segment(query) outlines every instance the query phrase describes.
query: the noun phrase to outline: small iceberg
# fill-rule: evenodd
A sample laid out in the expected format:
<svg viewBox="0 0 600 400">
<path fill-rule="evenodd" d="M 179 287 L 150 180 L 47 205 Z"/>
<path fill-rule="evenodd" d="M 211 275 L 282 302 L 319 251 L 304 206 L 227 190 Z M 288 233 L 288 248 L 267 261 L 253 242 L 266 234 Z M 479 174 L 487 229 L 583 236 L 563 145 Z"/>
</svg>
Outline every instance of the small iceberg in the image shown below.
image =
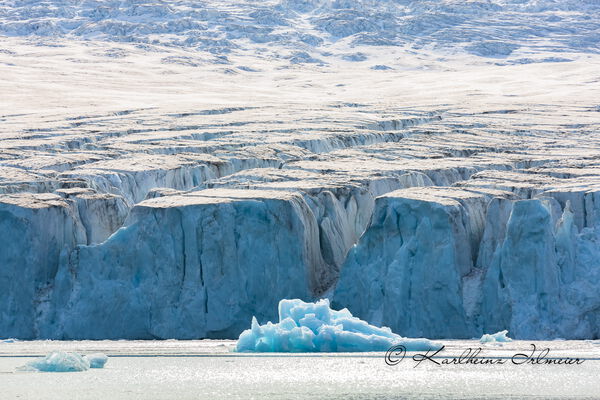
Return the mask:
<svg viewBox="0 0 600 400">
<path fill-rule="evenodd" d="M 101 353 L 93 353 L 95 354 L 84 355 L 83 358 L 89 362 L 90 368 L 103 368 L 106 363 L 107 363 L 108 359 L 108 358 L 105 354 Z"/>
<path fill-rule="evenodd" d="M 387 327 L 377 327 L 369 324 L 352 315 L 346 308 L 339 311 L 331 310 L 329 300 L 323 299 L 315 303 L 309 303 L 296 299 L 291 300 L 286 299 L 279 301 L 279 323 L 269 323 L 260 326 L 254 316 L 252 320 L 251 329 L 245 330 L 240 336 L 235 349 L 236 352 L 363 352 L 386 351 L 391 347 L 397 345 L 403 345 L 407 351 L 423 351 L 437 349 L 442 346 L 427 339 L 410 339 L 404 338 L 394 333 Z"/>
<path fill-rule="evenodd" d="M 38 358 L 29 362 L 24 366 L 19 368 L 19 370 L 24 371 L 55 372 L 76 372 L 85 371 L 91 368 L 103 368 L 109 358 L 105 355 L 100 353 L 82 356 L 76 353 L 70 352 L 60 352 L 56 351 L 51 353 L 44 357 Z"/>
<path fill-rule="evenodd" d="M 480 343 L 489 343 L 493 344 L 506 342 L 510 342 L 513 340 L 507 336 L 508 332 L 508 330 L 504 330 L 493 334 L 484 334 L 480 339 Z"/>
</svg>

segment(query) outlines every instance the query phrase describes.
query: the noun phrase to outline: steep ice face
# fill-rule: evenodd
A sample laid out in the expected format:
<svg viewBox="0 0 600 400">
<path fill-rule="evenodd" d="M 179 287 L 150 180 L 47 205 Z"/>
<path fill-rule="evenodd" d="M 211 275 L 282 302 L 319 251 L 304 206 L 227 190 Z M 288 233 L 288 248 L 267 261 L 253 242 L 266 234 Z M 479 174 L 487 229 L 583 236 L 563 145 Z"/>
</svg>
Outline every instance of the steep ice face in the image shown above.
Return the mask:
<svg viewBox="0 0 600 400">
<path fill-rule="evenodd" d="M 289 292 L 300 298 L 309 299 L 323 289 L 321 285 L 331 281 L 330 271 L 320 255 L 318 230 L 314 216 L 301 196 L 288 192 L 225 190 L 208 190 L 186 195 L 161 197 L 143 202 L 133 209 L 126 226 L 100 245 L 79 247 L 58 274 L 57 281 L 68 280 L 69 270 L 77 270 L 77 276 L 72 289 L 63 291 L 54 308 L 56 313 L 48 316 L 47 335 L 74 338 L 172 338 L 233 337 L 241 331 L 243 323 L 255 315 L 262 319 L 273 319 L 274 305 Z"/>
<path fill-rule="evenodd" d="M 331 266 L 333 273 L 337 273 L 346 256 L 347 251 L 358 239 L 368 225 L 373 209 L 376 191 L 371 188 L 377 184 L 377 180 L 363 182 L 350 180 L 346 175 L 326 174 L 288 168 L 282 169 L 261 168 L 248 170 L 215 180 L 209 181 L 201 187 L 292 191 L 299 192 L 310 208 L 317 222 L 319 231 L 319 249 L 324 261 Z M 401 187 L 406 179 L 387 179 L 379 184 L 386 187 L 383 191 Z"/>
<path fill-rule="evenodd" d="M 73 200 L 71 206 L 77 213 L 85 230 L 87 244 L 94 244 L 103 242 L 113 233 L 122 226 L 129 212 L 129 208 L 124 198 L 120 196 L 106 193 L 98 193 L 91 189 L 87 188 L 69 188 L 65 189 L 59 189 L 54 192 L 64 198 Z"/>
<path fill-rule="evenodd" d="M 567 336 L 557 325 L 569 326 L 573 337 L 590 337 L 596 333 L 597 301 L 594 296 L 597 231 L 597 191 L 587 175 L 583 178 L 566 168 L 549 170 L 561 177 L 541 171 L 545 165 L 565 161 L 572 155 L 552 153 L 548 149 L 524 156 L 516 153 L 525 143 L 488 134 L 480 127 L 476 135 L 448 133 L 438 119 L 427 127 L 440 130 L 435 136 L 414 125 L 410 131 L 349 130 L 303 141 L 301 132 L 272 136 L 270 145 L 257 145 L 254 130 L 242 131 L 228 150 L 220 147 L 219 156 L 201 154 L 154 157 L 142 154 L 106 161 L 91 160 L 94 168 L 80 166 L 60 173 L 50 190 L 56 194 L 4 194 L 1 199 L 7 210 L 5 239 L 16 246 L 3 248 L 4 306 L 4 336 L 28 338 L 159 338 L 236 337 L 253 314 L 262 320 L 273 319 L 273 303 L 292 295 L 309 301 L 329 290 L 342 273 L 333 299 L 370 323 L 388 325 L 405 336 L 470 337 L 509 327 L 516 337 Z M 13 226 L 22 226 L 24 237 L 51 241 L 52 252 L 48 253 L 46 245 L 34 245 L 27 253 L 20 251 L 26 244 L 12 238 Z M 532 250 L 539 261 L 524 278 L 515 265 L 531 262 L 526 255 Z M 131 184 L 100 185 L 104 175 L 128 176 Z M 189 169 L 211 171 L 195 180 L 179 179 Z M 537 196 L 528 210 L 520 212 L 517 199 Z M 6 182 L 14 188 L 21 176 L 8 167 Z M 531 231 L 527 217 L 536 217 L 534 226 L 545 226 L 542 234 Z M 533 294 L 527 292 L 527 278 L 541 288 Z M 548 307 L 547 295 L 564 298 Z M 523 240 L 529 236 L 538 238 L 530 249 Z M 20 276 L 11 273 L 22 265 L 28 266 Z M 550 312 L 561 316 L 561 322 L 546 317 Z M 111 141 L 96 143 L 97 147 L 111 147 Z M 148 196 L 129 211 L 132 201 Z M 156 149 L 167 153 L 170 144 Z M 160 183 L 173 188 L 151 188 Z M 31 168 L 31 159 L 19 163 Z M 516 283 L 508 288 L 507 276 Z M 112 234 L 126 220 L 125 227 Z M 519 304 L 518 310 L 505 305 Z"/>
<path fill-rule="evenodd" d="M 275 324 L 269 322 L 263 326 L 259 325 L 255 317 L 252 318 L 251 328 L 242 332 L 238 340 L 235 350 L 239 352 L 358 352 L 385 351 L 396 345 L 403 345 L 407 351 L 429 350 L 438 349 L 440 345 L 425 339 L 407 339 L 393 333 L 389 328 L 372 326 L 354 316 L 346 309 L 338 311 L 330 309 L 327 298 L 314 303 L 306 303 L 298 299 L 290 300 L 283 299 L 279 303 L 279 322 Z"/>
<path fill-rule="evenodd" d="M 525 200 L 514 203 L 506 228 L 505 237 L 490 265 L 492 266 L 484 280 L 484 285 L 490 285 L 490 279 L 500 286 L 500 295 L 508 300 L 499 304 L 489 303 L 493 297 L 483 296 L 483 307 L 490 312 L 484 314 L 493 322 L 497 314 L 491 310 L 511 308 L 509 321 L 505 321 L 517 337 L 533 337 L 537 335 L 547 337 L 553 335 L 559 321 L 556 307 L 560 304 L 559 269 L 556 261 L 554 231 L 554 222 L 548 205 L 539 200 Z M 495 324 L 503 324 L 504 320 Z"/>
<path fill-rule="evenodd" d="M 357 316 L 371 322 L 385 325 L 407 336 L 466 337 L 471 336 L 463 290 L 464 282 L 473 271 L 473 258 L 477 253 L 479 242 L 483 233 L 485 208 L 492 195 L 500 195 L 500 192 L 472 192 L 458 189 L 426 188 L 395 191 L 377 199 L 376 208 L 371 225 L 359 242 L 350 252 L 335 291 L 334 303 L 354 309 Z"/>
<path fill-rule="evenodd" d="M 403 334 L 470 337 L 507 328 L 517 337 L 593 337 L 597 332 L 599 163 L 597 73 L 598 69 L 598 2 L 565 0 L 461 2 L 453 1 L 228 1 L 84 1 L 43 1 L 4 1 L 0 6 L 0 93 L 0 304 L 0 336 L 26 338 L 103 337 L 236 337 L 254 314 L 261 321 L 274 318 L 274 304 L 281 298 L 297 297 L 309 301 L 330 293 L 342 273 L 334 300 L 351 302 L 353 312 L 372 323 L 385 323 Z"/>
<path fill-rule="evenodd" d="M 35 322 L 37 314 L 44 308 L 57 271 L 61 262 L 78 243 L 85 243 L 86 239 L 85 232 L 77 215 L 66 201 L 56 194 L 42 194 L 21 193 L 3 197 L 0 203 L 0 286 L 0 303 L 2 307 L 0 314 L 0 328 L 2 336 L 32 339 L 39 335 L 39 328 Z"/>
<path fill-rule="evenodd" d="M 599 301 L 595 293 L 600 282 L 596 258 L 599 252 L 594 249 L 598 241 L 598 226 L 587 227 L 578 232 L 569 203 L 559 217 L 552 214 L 551 205 L 555 199 L 520 201 L 515 203 L 506 225 L 506 232 L 503 242 L 498 247 L 484 278 L 484 293 L 482 297 L 482 314 L 487 314 L 489 327 L 506 326 L 519 338 L 563 337 L 568 338 L 594 337 L 598 335 Z M 493 309 L 501 312 L 492 313 Z"/>
<path fill-rule="evenodd" d="M 550 337 L 581 338 L 598 336 L 598 299 L 594 294 L 600 282 L 597 267 L 598 250 L 591 250 L 598 239 L 598 226 L 588 227 L 578 232 L 569 203 L 563 211 L 554 198 L 517 200 L 490 193 L 474 196 L 479 199 L 466 204 L 464 193 L 438 188 L 394 192 L 378 199 L 372 224 L 348 257 L 334 294 L 334 304 L 353 308 L 358 316 L 372 322 L 383 323 L 401 334 L 434 337 L 471 337 L 483 332 L 509 328 L 517 338 L 540 339 Z"/>
</svg>

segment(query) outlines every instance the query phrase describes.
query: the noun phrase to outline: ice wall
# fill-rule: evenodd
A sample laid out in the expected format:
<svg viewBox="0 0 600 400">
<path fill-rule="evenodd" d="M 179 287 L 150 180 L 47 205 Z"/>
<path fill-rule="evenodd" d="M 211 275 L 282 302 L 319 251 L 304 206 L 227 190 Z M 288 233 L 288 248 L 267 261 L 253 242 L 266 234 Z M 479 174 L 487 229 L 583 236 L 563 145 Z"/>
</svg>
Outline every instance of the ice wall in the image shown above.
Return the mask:
<svg viewBox="0 0 600 400">
<path fill-rule="evenodd" d="M 122 226 L 129 212 L 129 208 L 124 198 L 120 196 L 107 193 L 98 193 L 91 189 L 87 188 L 68 188 L 56 190 L 57 194 L 66 199 L 71 199 L 70 205 L 78 215 L 82 225 L 85 230 L 87 244 L 101 243 Z"/>
<path fill-rule="evenodd" d="M 223 190 L 219 189 L 174 196 L 160 197 L 142 202 L 134 208 L 124 227 L 102 244 L 78 247 L 58 274 L 57 281 L 73 287 L 58 291 L 53 310 L 46 318 L 45 336 L 76 339 L 87 338 L 196 338 L 207 337 L 232 338 L 239 334 L 253 315 L 263 319 L 274 319 L 277 301 L 291 294 L 298 298 L 309 299 L 319 292 L 321 283 L 332 279 L 319 251 L 319 237 L 315 217 L 300 195 L 281 191 Z M 70 271 L 76 271 L 76 279 L 69 279 Z"/>
<path fill-rule="evenodd" d="M 388 324 L 404 336 L 478 337 L 483 333 L 509 329 L 515 337 L 596 337 L 597 295 L 599 175 L 596 104 L 517 104 L 518 97 L 504 96 L 499 104 L 489 105 L 485 96 L 473 104 L 461 95 L 447 104 L 411 103 L 416 96 L 390 88 L 390 97 L 378 95 L 397 71 L 373 71 L 374 84 L 363 97 L 354 87 L 357 70 L 346 76 L 332 67 L 326 78 L 312 71 L 278 69 L 272 88 L 262 80 L 270 71 L 240 73 L 236 82 L 248 81 L 248 88 L 230 98 L 189 95 L 190 103 L 175 103 L 154 108 L 88 108 L 89 104 L 27 114 L 3 113 L 0 117 L 0 336 L 24 338 L 163 338 L 236 337 L 255 314 L 261 322 L 272 318 L 277 300 L 294 296 L 310 302 L 327 295 L 374 325 Z M 145 54 L 144 47 L 121 44 L 131 55 L 113 59 L 115 71 L 147 56 L 177 73 L 204 72 L 199 67 L 163 65 L 162 58 L 171 48 Z M 71 60 L 93 51 L 116 51 L 113 45 L 99 42 L 72 49 L 66 39 L 61 47 L 44 49 L 54 54 L 47 60 L 76 69 Z M 0 53 L 0 58 L 20 68 L 48 42 L 34 40 L 16 54 Z M 408 70 L 415 93 L 433 75 Z M 339 84 L 333 88 L 357 99 L 330 99 L 328 85 Z M 440 96 L 462 90 L 457 83 L 441 91 Z M 249 105 L 245 96 L 253 91 L 261 98 Z M 36 95 L 18 102 L 35 104 Z M 296 88 L 307 97 L 293 99 Z M 341 274 L 337 292 L 331 293 Z M 504 69 L 494 64 L 494 74 Z"/>
<path fill-rule="evenodd" d="M 600 271 L 598 243 L 600 236 L 600 226 L 586 227 L 579 231 L 574 220 L 574 216 L 569 203 L 558 217 L 551 212 L 554 199 L 536 199 L 514 202 L 503 240 L 494 253 L 483 281 L 482 318 L 484 326 L 496 327 L 503 326 L 514 332 L 515 337 L 540 339 L 545 337 L 582 338 L 598 337 L 600 333 L 600 299 L 597 295 L 600 282 Z"/>
<path fill-rule="evenodd" d="M 67 256 L 77 243 L 86 243 L 86 234 L 77 214 L 73 211 L 69 202 L 54 194 L 20 193 L 8 196 L 3 196 L 0 202 L 0 275 L 0 330 L 2 336 L 32 339 L 38 336 L 40 327 L 37 323 L 37 315 L 47 307 L 47 297 L 51 290 L 59 265 Z"/>
<path fill-rule="evenodd" d="M 334 301 L 351 309 L 359 317 L 371 322 L 385 325 L 407 336 L 464 337 L 469 336 L 468 318 L 463 291 L 463 281 L 473 270 L 473 257 L 477 252 L 484 225 L 484 212 L 491 194 L 446 188 L 401 189 L 378 198 L 375 211 L 371 225 L 359 242 L 350 252 L 342 271 L 340 280 L 336 288 Z"/>
<path fill-rule="evenodd" d="M 600 302 L 596 289 L 600 283 L 597 244 L 600 232 L 597 225 L 578 230 L 569 202 L 563 210 L 554 198 L 544 197 L 528 200 L 519 200 L 506 193 L 502 195 L 480 189 L 479 193 L 441 188 L 400 190 L 378 198 L 372 224 L 348 256 L 334 294 L 334 305 L 348 307 L 359 317 L 373 323 L 385 324 L 402 335 L 436 337 L 474 337 L 486 332 L 507 328 L 519 339 L 540 339 L 552 337 L 575 338 L 599 337 Z"/>
</svg>

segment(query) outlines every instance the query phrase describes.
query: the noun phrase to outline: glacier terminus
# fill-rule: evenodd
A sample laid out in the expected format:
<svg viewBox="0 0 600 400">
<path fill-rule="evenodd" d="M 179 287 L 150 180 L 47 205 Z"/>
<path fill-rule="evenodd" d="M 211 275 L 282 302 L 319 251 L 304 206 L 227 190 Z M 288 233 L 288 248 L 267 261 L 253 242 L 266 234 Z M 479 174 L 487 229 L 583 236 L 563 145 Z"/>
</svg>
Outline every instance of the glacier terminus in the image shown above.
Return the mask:
<svg viewBox="0 0 600 400">
<path fill-rule="evenodd" d="M 11 0 L 0 3 L 0 338 L 35 339 L 237 339 L 255 318 L 243 344 L 251 348 L 265 346 L 265 322 L 276 321 L 297 333 L 318 335 L 314 313 L 349 323 L 360 320 L 380 337 L 370 344 L 377 349 L 399 338 L 468 339 L 508 329 L 511 339 L 600 339 L 600 5 L 597 1 L 537 0 L 436 1 L 370 0 L 169 1 Z M 298 299 L 304 322 L 276 309 L 281 299 Z M 396 335 L 370 325 L 389 327 Z"/>
</svg>

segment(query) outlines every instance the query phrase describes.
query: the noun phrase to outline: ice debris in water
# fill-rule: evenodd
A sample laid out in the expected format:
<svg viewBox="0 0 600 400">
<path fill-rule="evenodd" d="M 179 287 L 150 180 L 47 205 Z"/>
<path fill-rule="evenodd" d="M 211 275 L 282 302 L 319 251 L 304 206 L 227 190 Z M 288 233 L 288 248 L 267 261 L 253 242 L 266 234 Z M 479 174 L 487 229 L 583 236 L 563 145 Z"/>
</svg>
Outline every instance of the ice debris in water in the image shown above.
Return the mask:
<svg viewBox="0 0 600 400">
<path fill-rule="evenodd" d="M 57 351 L 51 353 L 44 357 L 38 358 L 29 362 L 24 366 L 19 368 L 19 370 L 26 371 L 55 372 L 74 372 L 85 371 L 91 368 L 102 368 L 109 358 L 106 355 L 99 353 L 84 356 L 71 352 L 61 352 Z"/>
<path fill-rule="evenodd" d="M 90 368 L 103 368 L 107 361 L 108 361 L 108 357 L 105 354 L 101 353 L 93 353 L 95 354 L 84 355 L 83 358 L 89 362 L 90 366 Z"/>
<path fill-rule="evenodd" d="M 485 334 L 480 338 L 480 342 L 483 343 L 495 343 L 510 342 L 513 340 L 507 336 L 508 330 L 504 330 L 493 334 Z"/>
<path fill-rule="evenodd" d="M 236 346 L 235 351 L 240 352 L 356 352 L 385 351 L 395 345 L 404 345 L 407 351 L 415 351 L 436 349 L 441 346 L 427 339 L 406 339 L 394 333 L 387 327 L 377 327 L 369 324 L 352 315 L 348 309 L 337 311 L 330 308 L 329 300 L 323 299 L 315 303 L 307 303 L 297 299 L 290 300 L 284 299 L 279 302 L 279 323 L 274 324 L 269 322 L 265 325 L 260 326 L 253 316 L 251 328 L 242 332 Z"/>
</svg>

